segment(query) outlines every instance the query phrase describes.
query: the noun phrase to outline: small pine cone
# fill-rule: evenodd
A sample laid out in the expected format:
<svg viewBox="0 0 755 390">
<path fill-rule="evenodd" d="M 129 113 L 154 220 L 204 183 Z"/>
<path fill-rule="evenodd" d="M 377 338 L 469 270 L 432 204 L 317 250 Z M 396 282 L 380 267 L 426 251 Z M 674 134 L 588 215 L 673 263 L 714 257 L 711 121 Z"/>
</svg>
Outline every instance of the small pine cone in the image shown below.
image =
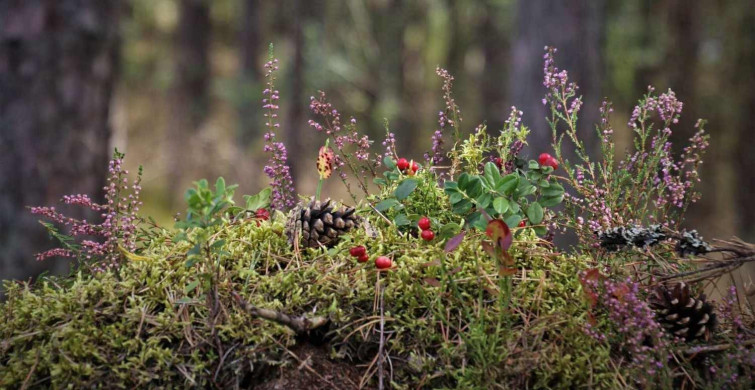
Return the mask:
<svg viewBox="0 0 755 390">
<path fill-rule="evenodd" d="M 290 212 L 285 231 L 291 245 L 294 245 L 294 241 L 298 236 L 300 245 L 304 247 L 317 248 L 322 246 L 331 247 L 337 243 L 341 235 L 360 225 L 361 219 L 355 213 L 355 209 L 351 207 L 342 207 L 336 208 L 330 198 L 323 202 L 312 200 L 306 205 L 300 204 Z"/>
<path fill-rule="evenodd" d="M 650 307 L 656 311 L 658 321 L 670 335 L 681 338 L 689 342 L 701 338 L 707 339 L 715 326 L 716 318 L 712 305 L 706 301 L 706 297 L 703 293 L 697 298 L 691 297 L 688 284 L 680 282 L 670 289 L 662 285 L 656 288 L 653 295 L 649 298 Z"/>
</svg>

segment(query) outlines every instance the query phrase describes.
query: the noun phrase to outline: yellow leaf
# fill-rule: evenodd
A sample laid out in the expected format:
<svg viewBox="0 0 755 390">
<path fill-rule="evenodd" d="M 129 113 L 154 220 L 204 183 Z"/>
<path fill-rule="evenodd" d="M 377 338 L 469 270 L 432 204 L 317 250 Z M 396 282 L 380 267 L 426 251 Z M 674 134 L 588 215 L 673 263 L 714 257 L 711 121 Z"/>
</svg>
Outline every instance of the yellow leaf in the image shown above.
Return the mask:
<svg viewBox="0 0 755 390">
<path fill-rule="evenodd" d="M 326 146 L 322 146 L 319 151 L 317 162 L 317 167 L 319 174 L 322 179 L 326 179 L 330 177 L 333 169 L 334 155 L 333 150 Z"/>
<path fill-rule="evenodd" d="M 118 250 L 128 259 L 132 261 L 149 261 L 153 259 L 151 258 L 135 254 L 130 252 L 123 247 L 122 245 L 118 244 Z"/>
</svg>

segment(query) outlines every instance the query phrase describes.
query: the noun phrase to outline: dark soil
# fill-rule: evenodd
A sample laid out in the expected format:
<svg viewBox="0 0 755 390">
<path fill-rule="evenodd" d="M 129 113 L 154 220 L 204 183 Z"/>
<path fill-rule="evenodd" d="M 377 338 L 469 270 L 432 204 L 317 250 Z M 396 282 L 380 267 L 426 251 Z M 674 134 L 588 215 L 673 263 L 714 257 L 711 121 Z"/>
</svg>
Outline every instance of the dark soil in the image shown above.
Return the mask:
<svg viewBox="0 0 755 390">
<path fill-rule="evenodd" d="M 348 361 L 330 359 L 328 348 L 324 346 L 320 347 L 305 343 L 302 343 L 291 349 L 291 353 L 297 357 L 291 356 L 291 364 L 279 368 L 275 376 L 258 384 L 253 388 L 264 390 L 288 390 L 305 389 L 309 390 L 324 389 L 358 389 L 364 373 L 356 364 Z M 360 389 L 374 389 L 374 387 L 367 385 Z"/>
</svg>

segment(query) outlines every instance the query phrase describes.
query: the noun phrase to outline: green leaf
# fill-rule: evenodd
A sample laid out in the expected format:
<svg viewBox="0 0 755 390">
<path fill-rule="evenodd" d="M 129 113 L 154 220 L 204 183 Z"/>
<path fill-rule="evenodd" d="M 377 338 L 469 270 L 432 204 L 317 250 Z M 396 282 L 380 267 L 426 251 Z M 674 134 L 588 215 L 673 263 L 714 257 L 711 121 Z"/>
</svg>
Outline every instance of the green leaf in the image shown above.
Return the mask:
<svg viewBox="0 0 755 390">
<path fill-rule="evenodd" d="M 539 203 L 544 207 L 553 207 L 563 202 L 564 196 L 563 194 L 560 195 L 552 197 L 543 197 L 539 199 L 538 203 Z"/>
<path fill-rule="evenodd" d="M 466 173 L 463 173 L 459 176 L 458 181 L 458 188 L 463 191 L 466 191 L 468 186 L 470 182 L 470 175 Z"/>
<path fill-rule="evenodd" d="M 564 193 L 564 187 L 557 183 L 550 183 L 549 187 L 544 187 L 541 192 L 543 196 L 550 197 L 554 197 L 565 194 Z"/>
<path fill-rule="evenodd" d="M 401 204 L 396 199 L 392 198 L 388 198 L 378 203 L 375 207 L 378 211 L 382 212 L 387 210 L 395 206 Z"/>
<path fill-rule="evenodd" d="M 383 160 L 383 162 L 386 168 L 390 170 L 394 170 L 396 167 L 396 162 L 389 156 L 385 156 Z"/>
<path fill-rule="evenodd" d="M 517 187 L 519 183 L 519 177 L 515 172 L 504 177 L 496 182 L 496 188 L 495 188 L 497 192 L 504 193 L 510 196 Z"/>
<path fill-rule="evenodd" d="M 472 205 L 470 201 L 466 199 L 463 199 L 457 203 L 456 202 L 453 206 L 453 212 L 457 214 L 466 214 L 471 209 Z"/>
<path fill-rule="evenodd" d="M 472 176 L 466 190 L 467 194 L 472 198 L 476 198 L 482 195 L 483 190 L 482 181 L 478 176 Z"/>
<path fill-rule="evenodd" d="M 270 203 L 270 198 L 272 193 L 272 189 L 270 187 L 266 187 L 257 194 L 252 196 L 248 195 L 244 195 L 245 203 L 245 208 L 248 210 L 256 210 L 269 207 Z"/>
<path fill-rule="evenodd" d="M 522 219 L 520 215 L 518 214 L 514 214 L 510 216 L 505 218 L 504 217 L 504 222 L 509 226 L 518 226 Z"/>
<path fill-rule="evenodd" d="M 479 212 L 475 212 L 471 214 L 470 213 L 468 224 L 469 222 L 469 225 L 477 228 L 481 230 L 485 229 L 488 223 L 487 219 Z"/>
<path fill-rule="evenodd" d="M 184 293 L 187 294 L 194 290 L 199 284 L 199 281 L 195 280 L 188 284 L 184 289 Z"/>
<path fill-rule="evenodd" d="M 458 192 L 453 192 L 455 193 L 451 193 L 449 197 L 449 201 L 453 204 L 455 204 L 462 200 L 463 199 L 463 195 L 462 194 Z"/>
<path fill-rule="evenodd" d="M 458 190 L 458 184 L 455 182 L 451 181 L 447 181 L 445 182 L 444 183 L 444 189 L 446 192 L 450 191 L 454 190 L 452 191 Z"/>
<path fill-rule="evenodd" d="M 507 199 L 503 197 L 496 197 L 493 201 L 493 206 L 496 212 L 500 214 L 504 214 L 509 208 L 509 203 Z"/>
<path fill-rule="evenodd" d="M 403 200 L 407 198 L 417 187 L 418 183 L 415 179 L 407 179 L 402 181 L 396 189 L 394 193 L 395 197 L 399 200 Z"/>
<path fill-rule="evenodd" d="M 534 202 L 527 208 L 526 213 L 528 218 L 531 224 L 539 224 L 543 219 L 543 208 L 538 202 Z"/>
<path fill-rule="evenodd" d="M 461 225 L 454 223 L 449 223 L 442 226 L 438 232 L 438 238 L 443 239 L 449 238 L 457 234 L 461 229 Z"/>
<path fill-rule="evenodd" d="M 501 177 L 500 172 L 496 164 L 492 162 L 487 162 L 484 167 L 484 171 L 485 177 L 489 180 L 491 184 L 495 185 L 500 178 Z"/>
<path fill-rule="evenodd" d="M 475 200 L 479 208 L 480 208 L 484 209 L 489 207 L 491 203 L 492 200 L 492 196 L 488 193 L 484 193 Z"/>
<path fill-rule="evenodd" d="M 373 183 L 379 186 L 385 186 L 387 185 L 387 181 L 386 180 L 382 178 L 377 178 L 377 177 L 373 179 Z"/>
<path fill-rule="evenodd" d="M 533 160 L 529 160 L 528 164 L 528 168 L 531 170 L 539 170 L 540 168 L 540 166 L 538 162 Z"/>
<path fill-rule="evenodd" d="M 394 224 L 398 226 L 406 226 L 411 224 L 411 222 L 408 217 L 404 214 L 398 214 L 394 219 Z"/>
<path fill-rule="evenodd" d="M 542 236 L 546 234 L 548 230 L 545 226 L 538 226 L 534 227 L 534 230 L 537 235 Z"/>
<path fill-rule="evenodd" d="M 529 181 L 525 179 L 520 181 L 519 185 L 516 190 L 515 194 L 517 198 L 524 197 L 532 194 L 536 192 L 537 188 L 530 183 Z"/>
<path fill-rule="evenodd" d="M 223 177 L 218 177 L 215 184 L 215 190 L 216 196 L 219 195 L 225 194 L 226 190 L 226 185 L 225 181 Z"/>
</svg>

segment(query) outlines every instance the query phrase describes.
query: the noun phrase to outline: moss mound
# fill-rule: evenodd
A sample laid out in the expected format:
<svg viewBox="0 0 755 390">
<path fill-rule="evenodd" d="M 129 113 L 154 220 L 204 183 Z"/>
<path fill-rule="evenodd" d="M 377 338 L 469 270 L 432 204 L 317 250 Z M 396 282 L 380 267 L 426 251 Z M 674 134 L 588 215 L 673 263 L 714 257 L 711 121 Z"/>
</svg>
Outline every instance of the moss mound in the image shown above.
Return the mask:
<svg viewBox="0 0 755 390">
<path fill-rule="evenodd" d="M 560 255 L 541 245 L 528 229 L 521 229 L 511 250 L 519 271 L 511 280 L 510 295 L 500 292 L 496 267 L 481 247 L 481 236 L 469 235 L 455 251 L 447 254 L 439 244 L 429 244 L 375 220 L 377 239 L 368 236 L 365 230 L 354 231 L 329 251 L 315 250 L 293 253 L 283 233 L 283 215 L 261 224 L 252 219 L 213 226 L 210 240 L 220 246 L 226 255 L 206 258 L 187 268 L 188 242 L 174 242 L 175 234 L 164 230 L 153 234 L 139 261 L 127 261 L 119 270 L 93 274 L 79 272 L 67 278 L 46 278 L 33 285 L 6 281 L 7 301 L 0 305 L 0 388 L 16 388 L 22 386 L 127 388 L 137 386 L 170 387 L 250 387 L 264 383 L 281 372 L 278 367 L 310 367 L 311 362 L 291 351 L 315 343 L 336 364 L 345 364 L 355 369 L 335 386 L 375 386 L 380 346 L 380 307 L 384 310 L 383 338 L 385 377 L 394 388 L 490 388 L 494 383 L 506 387 L 575 388 L 615 388 L 620 386 L 609 359 L 609 347 L 590 338 L 583 331 L 587 313 L 577 273 L 587 266 L 585 259 Z M 256 316 L 237 303 L 233 292 L 256 307 L 296 316 L 325 317 L 327 325 L 299 335 L 284 325 Z M 395 265 L 390 271 L 377 271 L 371 261 L 360 265 L 347 252 L 355 243 L 366 244 L 369 253 L 392 256 Z M 325 388 L 335 373 L 322 372 L 312 380 Z M 216 288 L 205 288 L 207 275 L 214 275 Z"/>
</svg>

